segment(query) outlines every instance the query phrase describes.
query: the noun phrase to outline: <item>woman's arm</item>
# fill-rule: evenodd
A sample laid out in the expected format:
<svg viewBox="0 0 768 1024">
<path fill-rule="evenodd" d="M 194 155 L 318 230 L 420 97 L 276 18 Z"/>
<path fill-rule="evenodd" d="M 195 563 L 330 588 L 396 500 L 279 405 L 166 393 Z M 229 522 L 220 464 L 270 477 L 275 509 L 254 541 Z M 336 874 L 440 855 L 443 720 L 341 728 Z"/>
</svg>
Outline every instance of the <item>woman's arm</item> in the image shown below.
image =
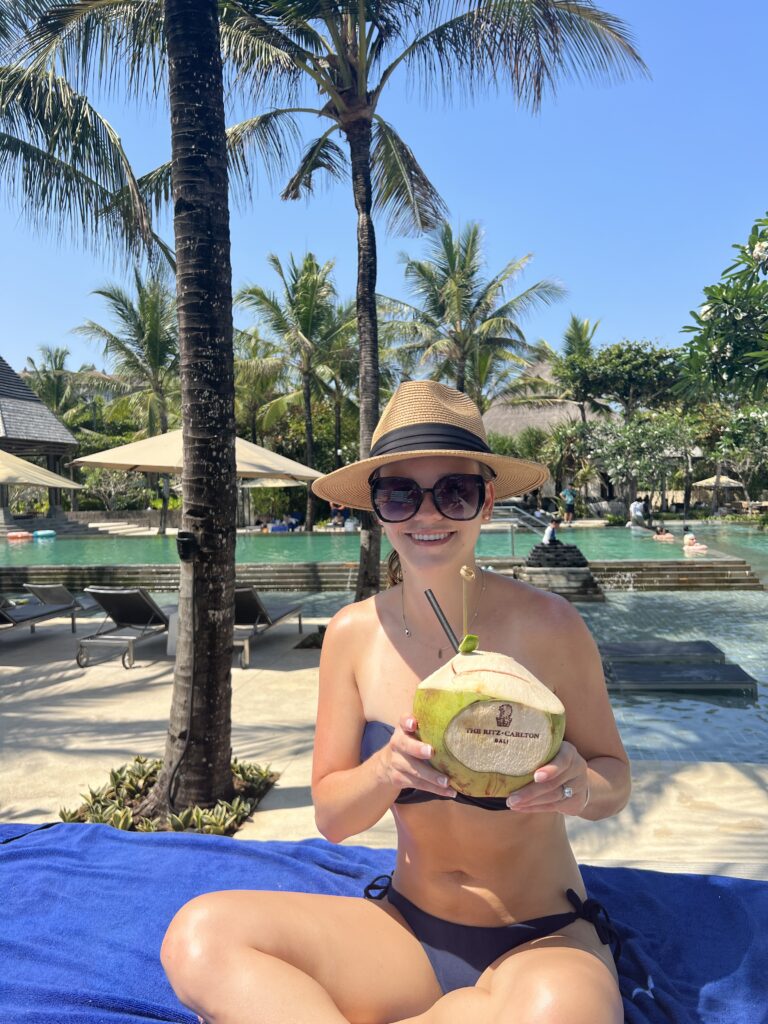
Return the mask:
<svg viewBox="0 0 768 1024">
<path fill-rule="evenodd" d="M 325 633 L 320 664 L 320 677 L 312 778 L 312 790 L 317 828 L 330 841 L 339 842 L 375 825 L 391 806 L 402 788 L 413 786 L 445 796 L 456 796 L 452 789 L 437 782 L 438 774 L 426 761 L 434 751 L 410 734 L 417 726 L 409 717 L 403 718 L 387 745 L 361 764 L 360 749 L 365 717 L 355 676 L 355 666 L 367 644 L 363 606 L 357 605 L 343 609 L 330 621 Z"/>
<path fill-rule="evenodd" d="M 617 814 L 627 803 L 631 789 L 629 762 L 620 737 L 607 693 L 599 651 L 581 616 L 563 599 L 547 594 L 546 631 L 551 652 L 547 660 L 547 673 L 541 675 L 559 696 L 566 709 L 565 739 L 558 755 L 535 773 L 534 781 L 511 796 L 509 804 L 516 811 L 556 811 L 596 821 Z M 563 799 L 563 785 L 573 790 L 573 797 Z"/>
</svg>

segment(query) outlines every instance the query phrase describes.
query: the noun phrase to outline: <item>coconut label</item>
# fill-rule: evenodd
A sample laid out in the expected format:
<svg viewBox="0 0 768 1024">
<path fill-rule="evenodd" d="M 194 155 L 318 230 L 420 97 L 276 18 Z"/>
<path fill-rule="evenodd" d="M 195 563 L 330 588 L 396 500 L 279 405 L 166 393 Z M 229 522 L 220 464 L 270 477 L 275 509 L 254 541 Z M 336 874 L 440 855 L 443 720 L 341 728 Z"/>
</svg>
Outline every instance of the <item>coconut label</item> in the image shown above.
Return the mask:
<svg viewBox="0 0 768 1024">
<path fill-rule="evenodd" d="M 505 775 L 522 776 L 532 771 L 546 759 L 553 740 L 551 717 L 544 712 L 529 706 L 507 701 L 481 700 L 469 704 L 451 720 L 444 734 L 445 747 L 450 754 L 472 771 L 501 773 Z"/>
</svg>

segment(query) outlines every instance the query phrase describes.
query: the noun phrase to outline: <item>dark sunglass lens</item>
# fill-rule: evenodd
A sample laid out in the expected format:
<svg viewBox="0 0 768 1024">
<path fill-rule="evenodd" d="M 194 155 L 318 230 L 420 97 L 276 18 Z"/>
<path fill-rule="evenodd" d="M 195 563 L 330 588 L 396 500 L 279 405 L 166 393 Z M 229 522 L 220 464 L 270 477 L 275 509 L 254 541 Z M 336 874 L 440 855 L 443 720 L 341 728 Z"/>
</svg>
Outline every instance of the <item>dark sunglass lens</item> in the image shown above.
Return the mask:
<svg viewBox="0 0 768 1024">
<path fill-rule="evenodd" d="M 481 476 L 468 474 L 455 474 L 441 478 L 435 485 L 434 492 L 435 503 L 441 514 L 450 519 L 457 520 L 466 520 L 474 518 L 481 507 L 484 496 L 484 484 Z"/>
<path fill-rule="evenodd" d="M 403 521 L 413 516 L 419 507 L 422 494 L 421 490 L 416 482 L 407 478 L 386 477 L 375 480 L 372 486 L 372 496 L 374 507 L 382 520 L 392 522 Z"/>
</svg>

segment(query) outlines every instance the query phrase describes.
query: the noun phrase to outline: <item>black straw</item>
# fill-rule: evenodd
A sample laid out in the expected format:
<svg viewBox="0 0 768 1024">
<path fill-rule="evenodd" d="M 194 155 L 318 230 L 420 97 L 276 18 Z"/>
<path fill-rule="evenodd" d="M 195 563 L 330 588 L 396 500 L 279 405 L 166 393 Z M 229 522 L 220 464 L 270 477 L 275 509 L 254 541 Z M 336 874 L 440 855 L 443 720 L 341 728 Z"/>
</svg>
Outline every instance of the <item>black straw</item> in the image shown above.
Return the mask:
<svg viewBox="0 0 768 1024">
<path fill-rule="evenodd" d="M 424 593 L 456 653 L 459 653 L 459 642 L 456 637 L 438 602 L 431 589 L 427 589 Z"/>
</svg>

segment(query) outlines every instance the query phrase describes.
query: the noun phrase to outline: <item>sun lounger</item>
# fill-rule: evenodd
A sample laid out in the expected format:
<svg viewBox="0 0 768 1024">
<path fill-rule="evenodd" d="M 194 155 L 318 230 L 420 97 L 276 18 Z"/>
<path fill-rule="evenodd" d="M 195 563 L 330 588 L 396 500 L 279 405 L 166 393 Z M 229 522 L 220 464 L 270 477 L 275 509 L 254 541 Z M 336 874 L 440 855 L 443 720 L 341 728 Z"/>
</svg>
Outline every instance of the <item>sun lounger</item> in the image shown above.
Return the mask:
<svg viewBox="0 0 768 1024">
<path fill-rule="evenodd" d="M 107 588 L 89 587 L 85 590 L 105 612 L 105 619 L 97 632 L 80 640 L 76 657 L 79 666 L 84 667 L 89 661 L 89 648 L 101 645 L 116 645 L 123 648 L 122 659 L 123 666 L 127 669 L 134 665 L 134 649 L 136 645 L 168 630 L 170 616 L 176 607 L 161 607 L 156 604 L 147 591 L 142 588 Z"/>
<path fill-rule="evenodd" d="M 101 607 L 95 599 L 86 594 L 80 595 L 73 594 L 68 588 L 61 584 L 24 584 L 25 589 L 44 605 L 66 605 L 74 607 L 76 613 L 88 614 L 97 610 Z"/>
<path fill-rule="evenodd" d="M 43 603 L 35 600 L 20 605 L 9 601 L 0 601 L 0 633 L 15 627 L 29 625 L 31 633 L 35 633 L 36 624 L 52 618 L 64 616 L 70 617 L 72 632 L 76 631 L 76 609 L 72 603 Z"/>
<path fill-rule="evenodd" d="M 297 617 L 299 634 L 303 632 L 302 615 L 302 606 L 274 605 L 266 606 L 255 587 L 235 587 L 235 618 L 234 647 L 241 647 L 240 664 L 242 668 L 247 668 L 250 660 L 250 641 L 268 630 L 278 623 Z"/>
</svg>

